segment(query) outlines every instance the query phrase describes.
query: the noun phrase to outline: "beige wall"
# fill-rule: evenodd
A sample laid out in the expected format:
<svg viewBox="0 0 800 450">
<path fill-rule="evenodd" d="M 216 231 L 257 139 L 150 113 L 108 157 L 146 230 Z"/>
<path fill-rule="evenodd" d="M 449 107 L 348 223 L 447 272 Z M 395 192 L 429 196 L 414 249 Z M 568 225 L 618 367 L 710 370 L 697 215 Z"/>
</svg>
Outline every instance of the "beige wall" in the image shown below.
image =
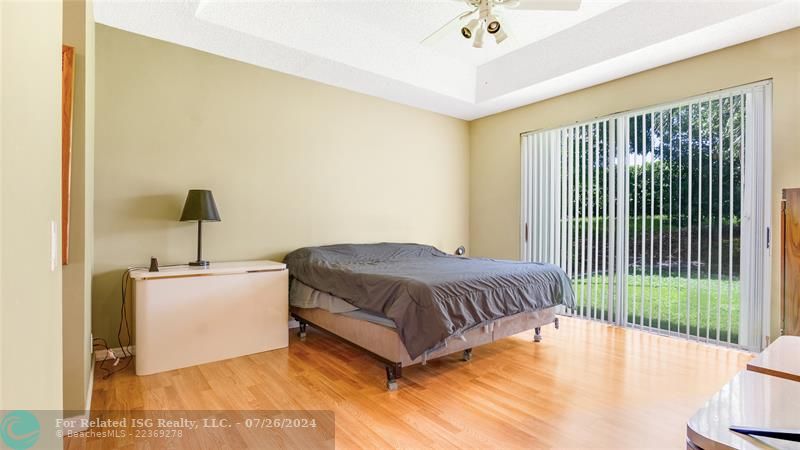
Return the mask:
<svg viewBox="0 0 800 450">
<path fill-rule="evenodd" d="M 92 265 L 91 254 L 92 238 L 93 174 L 93 136 L 94 50 L 93 45 L 94 23 L 92 17 L 91 4 L 81 0 L 69 0 L 64 3 L 63 18 L 63 44 L 75 47 L 75 89 L 74 94 L 70 226 L 70 247 L 69 264 L 63 267 L 63 300 L 64 410 L 80 411 L 85 407 L 91 372 L 91 275 Z"/>
<path fill-rule="evenodd" d="M 61 269 L 58 263 L 54 271 L 50 270 L 50 236 L 51 222 L 60 223 L 60 141 L 62 7 L 60 2 L 0 2 L 0 74 L 2 97 L 0 108 L 0 216 L 3 220 L 0 236 L 0 297 L 3 301 L 0 328 L 0 357 L 2 370 L 0 388 L 1 409 L 62 409 L 62 340 Z"/>
<path fill-rule="evenodd" d="M 617 112 L 680 99 L 712 91 L 766 79 L 773 79 L 773 228 L 779 224 L 779 201 L 781 188 L 800 186 L 800 146 L 800 29 L 795 29 L 658 68 L 586 89 L 470 122 L 470 242 L 472 255 L 517 259 L 519 255 L 520 149 L 520 133 L 531 130 L 552 128 Z M 772 275 L 773 319 L 773 337 L 777 331 L 779 280 L 779 253 L 774 250 Z"/>
<path fill-rule="evenodd" d="M 343 242 L 414 241 L 432 244 L 450 252 L 468 240 L 468 126 L 465 122 L 98 25 L 96 30 L 97 84 L 95 226 L 94 333 L 116 345 L 121 269 L 129 265 L 147 265 L 150 256 L 157 256 L 162 264 L 187 262 L 195 257 L 196 224 L 177 222 L 188 188 L 212 188 L 223 222 L 204 225 L 204 256 L 213 261 L 266 258 L 277 259 L 297 247 Z"/>
</svg>

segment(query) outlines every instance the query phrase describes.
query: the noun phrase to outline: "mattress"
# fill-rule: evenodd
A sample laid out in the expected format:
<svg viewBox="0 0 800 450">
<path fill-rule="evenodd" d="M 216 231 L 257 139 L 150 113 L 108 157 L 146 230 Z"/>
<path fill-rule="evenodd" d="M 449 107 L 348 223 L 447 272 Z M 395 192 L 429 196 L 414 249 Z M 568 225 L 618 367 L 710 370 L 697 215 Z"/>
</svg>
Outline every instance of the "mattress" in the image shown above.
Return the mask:
<svg viewBox="0 0 800 450">
<path fill-rule="evenodd" d="M 290 282 L 289 301 L 290 305 L 299 308 L 308 309 L 319 308 L 334 314 L 341 314 L 358 320 L 362 320 L 395 329 L 396 325 L 393 321 L 384 315 L 368 311 L 362 310 L 342 299 L 327 293 L 317 290 L 306 285 L 298 280 L 295 279 Z"/>
<path fill-rule="evenodd" d="M 393 320 L 385 316 L 367 311 L 358 309 L 354 311 L 343 313 L 342 315 L 361 320 L 373 323 L 384 326 L 389 328 L 396 329 L 396 325 Z"/>
<path fill-rule="evenodd" d="M 292 279 L 290 284 L 289 299 L 290 305 L 305 309 L 316 308 L 320 308 L 333 313 L 345 313 L 359 310 L 359 308 L 336 296 L 315 289 L 307 285 L 296 279 Z"/>
<path fill-rule="evenodd" d="M 458 337 L 474 328 L 489 325 L 502 318 L 526 312 L 532 312 L 560 305 L 574 306 L 573 291 L 568 277 L 559 267 L 549 264 L 465 258 L 449 255 L 429 245 L 382 243 L 378 244 L 346 244 L 298 249 L 287 255 L 285 261 L 293 278 L 316 290 L 344 300 L 364 311 L 387 317 L 395 323 L 398 334 L 412 359 L 444 345 L 450 337 Z"/>
</svg>

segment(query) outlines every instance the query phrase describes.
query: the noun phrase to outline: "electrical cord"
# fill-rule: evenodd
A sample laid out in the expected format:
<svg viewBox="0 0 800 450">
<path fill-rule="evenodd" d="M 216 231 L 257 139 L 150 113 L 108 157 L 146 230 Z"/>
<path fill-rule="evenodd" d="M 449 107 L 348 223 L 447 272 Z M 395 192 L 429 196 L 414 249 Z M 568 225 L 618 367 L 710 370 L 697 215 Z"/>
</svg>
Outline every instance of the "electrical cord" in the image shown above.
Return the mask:
<svg viewBox="0 0 800 450">
<path fill-rule="evenodd" d="M 117 335 L 118 344 L 122 354 L 118 359 L 127 359 L 124 365 L 114 370 L 108 369 L 104 366 L 111 351 L 104 339 L 98 337 L 102 342 L 101 346 L 106 350 L 104 359 L 100 362 L 100 367 L 105 373 L 102 378 L 106 379 L 116 373 L 124 370 L 128 368 L 132 360 L 134 355 L 128 351 L 122 341 L 122 332 L 124 327 L 127 340 L 127 346 L 129 346 L 132 340 L 127 313 L 127 290 L 130 279 L 130 275 L 133 270 L 146 269 L 142 267 L 129 267 L 122 273 L 121 284 L 121 293 L 120 320 Z"/>
<path fill-rule="evenodd" d="M 148 270 L 148 267 L 128 267 L 123 273 L 121 279 L 121 293 L 120 320 L 117 335 L 118 342 L 122 355 L 119 359 L 126 359 L 126 363 L 122 366 L 115 370 L 108 369 L 103 366 L 108 359 L 108 356 L 111 351 L 104 339 L 100 338 L 95 338 L 95 340 L 101 340 L 103 344 L 93 344 L 105 349 L 106 355 L 100 364 L 100 368 L 106 372 L 102 379 L 106 379 L 116 373 L 127 369 L 134 357 L 134 355 L 129 350 L 132 338 L 127 312 L 127 298 L 128 288 L 131 278 L 131 272 L 135 270 Z M 175 264 L 159 266 L 161 268 L 180 267 L 186 264 Z M 127 345 L 123 345 L 122 341 L 123 327 L 125 331 Z"/>
<path fill-rule="evenodd" d="M 106 373 L 103 377 L 105 379 L 110 370 L 104 367 L 105 362 L 108 360 L 109 348 L 105 339 L 101 338 L 93 338 L 93 350 L 100 349 L 105 351 L 104 359 L 100 363 L 97 367 L 98 367 Z M 96 341 L 101 341 L 99 343 Z"/>
</svg>

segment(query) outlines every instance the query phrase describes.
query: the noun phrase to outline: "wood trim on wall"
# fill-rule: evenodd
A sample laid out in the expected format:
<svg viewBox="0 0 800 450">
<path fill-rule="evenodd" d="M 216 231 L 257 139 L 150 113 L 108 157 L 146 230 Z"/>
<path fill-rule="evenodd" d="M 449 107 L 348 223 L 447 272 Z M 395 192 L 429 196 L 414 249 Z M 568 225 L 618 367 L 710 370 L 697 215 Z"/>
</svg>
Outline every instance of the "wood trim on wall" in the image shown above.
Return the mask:
<svg viewBox="0 0 800 450">
<path fill-rule="evenodd" d="M 781 208 L 780 219 L 781 219 L 780 228 L 781 234 L 780 257 L 781 263 L 780 267 L 781 272 L 780 295 L 780 329 L 779 331 L 782 336 L 785 332 L 785 316 L 786 282 L 786 240 L 787 236 L 786 221 L 786 215 L 787 189 L 782 190 Z"/>
<path fill-rule="evenodd" d="M 61 207 L 62 247 L 62 265 L 68 264 L 69 258 L 69 248 L 70 202 L 72 139 L 73 101 L 74 97 L 75 57 L 74 47 L 63 45 L 62 50 L 62 152 L 61 177 L 62 203 Z"/>
<path fill-rule="evenodd" d="M 800 188 L 782 189 L 782 210 L 781 217 L 782 225 L 781 248 L 781 332 L 786 335 L 800 336 Z"/>
</svg>

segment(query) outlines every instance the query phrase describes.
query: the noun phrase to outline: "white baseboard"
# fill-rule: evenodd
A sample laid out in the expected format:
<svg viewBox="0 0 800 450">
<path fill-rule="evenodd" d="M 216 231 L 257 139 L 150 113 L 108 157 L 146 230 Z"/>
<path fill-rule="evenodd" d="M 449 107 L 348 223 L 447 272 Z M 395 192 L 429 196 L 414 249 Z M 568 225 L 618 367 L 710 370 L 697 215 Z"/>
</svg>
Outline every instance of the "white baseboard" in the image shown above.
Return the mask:
<svg viewBox="0 0 800 450">
<path fill-rule="evenodd" d="M 95 351 L 95 361 L 103 361 L 107 356 L 107 351 L 104 349 L 100 349 Z M 122 347 L 116 347 L 110 349 L 114 354 L 116 356 L 119 358 L 123 356 Z M 290 329 L 299 327 L 299 322 L 291 318 L 288 322 L 288 328 Z M 129 345 L 125 346 L 125 350 L 131 355 L 135 355 L 135 345 Z"/>
<path fill-rule="evenodd" d="M 95 361 L 103 361 L 107 357 L 107 353 L 105 349 L 100 349 L 95 351 Z M 122 347 L 117 347 L 109 349 L 119 358 L 123 356 Z M 288 322 L 288 328 L 290 329 L 299 327 L 299 322 L 291 318 Z M 125 350 L 131 355 L 135 355 L 135 345 L 129 345 L 125 346 Z"/>
<path fill-rule="evenodd" d="M 87 409 L 83 414 L 69 417 L 64 417 L 60 429 L 63 433 L 64 437 L 77 433 L 83 432 L 88 430 L 88 424 L 90 420 L 90 413 Z"/>
<path fill-rule="evenodd" d="M 85 407 L 83 413 L 74 416 L 64 417 L 64 421 L 62 423 L 62 430 L 65 436 L 89 430 L 88 429 L 88 425 L 90 418 L 91 405 L 93 390 L 94 379 L 95 361 L 94 359 L 91 364 L 87 389 Z"/>
<path fill-rule="evenodd" d="M 94 379 L 94 375 L 96 360 L 92 360 L 89 376 L 87 393 L 86 397 L 85 410 L 88 413 L 91 409 L 91 405 L 93 390 Z"/>
<path fill-rule="evenodd" d="M 108 357 L 109 361 L 111 358 L 107 356 L 107 352 L 105 349 L 95 350 L 95 361 L 102 361 Z M 110 349 L 114 354 L 118 358 L 123 357 L 123 352 L 121 347 L 118 347 Z M 135 356 L 135 345 L 124 346 L 127 353 Z"/>
</svg>

